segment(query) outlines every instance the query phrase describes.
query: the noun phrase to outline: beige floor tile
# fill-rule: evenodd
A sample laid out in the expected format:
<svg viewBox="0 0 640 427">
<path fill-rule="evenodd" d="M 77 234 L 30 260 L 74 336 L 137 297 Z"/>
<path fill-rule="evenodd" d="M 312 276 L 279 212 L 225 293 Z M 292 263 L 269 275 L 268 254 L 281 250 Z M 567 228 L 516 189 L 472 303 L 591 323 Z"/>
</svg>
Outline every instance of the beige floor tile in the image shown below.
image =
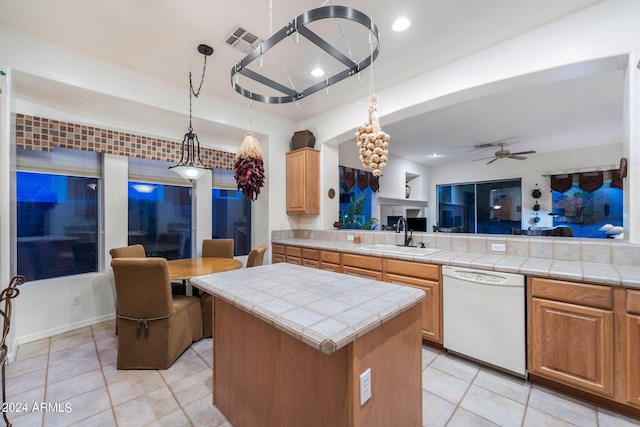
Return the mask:
<svg viewBox="0 0 640 427">
<path fill-rule="evenodd" d="M 70 412 L 48 412 L 44 413 L 44 425 L 47 427 L 68 426 L 109 409 L 111 405 L 106 387 L 99 388 L 72 398 L 61 403 L 70 405 Z"/>
<path fill-rule="evenodd" d="M 64 340 L 70 337 L 76 336 L 91 335 L 91 330 L 92 330 L 90 326 L 80 328 L 56 335 L 52 337 L 51 338 L 52 343 L 56 341 L 59 341 Z"/>
<path fill-rule="evenodd" d="M 190 426 L 191 424 L 188 418 L 185 413 L 182 409 L 179 409 L 149 424 L 144 427 L 169 427 Z"/>
<path fill-rule="evenodd" d="M 500 426 L 511 426 L 518 427 L 522 425 L 524 417 L 526 406 L 513 400 L 475 385 L 471 385 L 460 404 L 460 407 Z"/>
<path fill-rule="evenodd" d="M 7 392 L 7 402 L 18 403 L 22 404 L 26 403 L 29 408 L 35 403 L 43 402 L 45 394 L 45 386 L 42 387 L 11 396 Z M 16 416 L 19 414 L 15 414 Z"/>
<path fill-rule="evenodd" d="M 46 385 L 46 369 L 40 370 L 24 374 L 17 377 L 8 378 L 6 384 L 6 391 L 8 397 L 19 395 L 32 390 L 41 388 Z"/>
<path fill-rule="evenodd" d="M 172 384 L 196 373 L 200 372 L 210 367 L 197 355 L 192 351 L 189 353 L 185 352 L 169 369 L 159 371 L 160 373 L 168 384 Z"/>
<path fill-rule="evenodd" d="M 45 355 L 49 352 L 50 340 L 49 338 L 45 338 L 40 340 L 20 345 L 17 352 L 16 357 L 16 361 L 27 359 L 36 356 L 41 355 Z"/>
<path fill-rule="evenodd" d="M 6 365 L 5 370 L 7 380 L 32 372 L 39 371 L 47 368 L 49 354 L 44 354 L 33 357 L 26 359 L 20 360 Z"/>
<path fill-rule="evenodd" d="M 422 422 L 424 427 L 444 427 L 456 409 L 457 406 L 429 392 L 423 390 L 422 395 Z"/>
<path fill-rule="evenodd" d="M 199 427 L 213 427 L 232 426 L 219 409 L 212 404 L 212 394 L 205 396 L 188 405 L 184 408 L 185 412 L 194 426 Z"/>
<path fill-rule="evenodd" d="M 9 414 L 8 417 L 13 426 L 18 427 L 43 427 L 43 414 L 30 412 L 31 413 L 19 414 Z M 2 423 L 4 420 L 2 418 Z"/>
<path fill-rule="evenodd" d="M 71 425 L 73 427 L 112 427 L 116 425 L 115 418 L 112 409 L 109 409 L 100 413 L 77 422 Z"/>
<path fill-rule="evenodd" d="M 152 392 L 114 407 L 117 422 L 119 427 L 124 427 L 128 426 L 137 427 L 147 424 L 160 419 L 169 414 L 179 409 L 179 405 L 167 388 L 163 387 Z"/>
<path fill-rule="evenodd" d="M 459 378 L 429 366 L 423 371 L 422 378 L 422 389 L 428 391 L 452 403 L 457 404 L 460 402 L 470 385 L 470 383 Z"/>
<path fill-rule="evenodd" d="M 149 370 L 143 375 L 121 380 L 108 384 L 108 390 L 114 405 L 119 405 L 125 402 L 135 399 L 159 389 L 166 389 L 166 383 L 158 372 L 154 370 Z"/>
<path fill-rule="evenodd" d="M 571 424 L 553 416 L 540 411 L 534 408 L 528 407 L 525 416 L 523 427 L 572 427 L 576 424 Z"/>
<path fill-rule="evenodd" d="M 212 369 L 208 367 L 203 370 L 189 377 L 180 380 L 170 385 L 170 387 L 179 403 L 183 407 L 204 396 L 212 393 Z"/>
<path fill-rule="evenodd" d="M 640 426 L 640 419 L 636 419 L 619 414 L 605 409 L 598 409 L 598 427 L 623 427 Z"/>
<path fill-rule="evenodd" d="M 92 371 L 86 372 L 58 382 L 47 385 L 46 394 L 46 402 L 57 402 L 66 401 L 76 396 L 105 386 L 105 381 L 101 369 L 97 369 Z"/>
<path fill-rule="evenodd" d="M 107 384 L 122 380 L 132 380 L 139 377 L 143 376 L 150 372 L 150 370 L 118 370 L 115 363 L 107 365 L 103 365 L 102 369 Z"/>
<path fill-rule="evenodd" d="M 531 387 L 530 383 L 523 379 L 489 369 L 483 367 L 480 371 L 473 382 L 473 384 L 502 395 L 523 404 L 527 403 L 529 396 Z"/>
<path fill-rule="evenodd" d="M 423 346 L 422 349 L 422 368 L 423 370 L 438 356 L 441 352 Z"/>
<path fill-rule="evenodd" d="M 61 339 L 56 339 L 52 338 L 51 343 L 51 352 L 55 352 L 67 349 L 75 348 L 81 345 L 89 343 L 94 344 L 93 335 L 90 328 L 84 328 L 82 333 L 71 335 Z"/>
<path fill-rule="evenodd" d="M 505 426 L 500 426 L 475 414 L 465 410 L 462 408 L 458 408 L 454 413 L 446 427 L 507 427 Z"/>
<path fill-rule="evenodd" d="M 473 380 L 479 371 L 478 365 L 465 360 L 459 357 L 451 355 L 447 353 L 443 353 L 439 355 L 431 362 L 430 367 L 435 368 L 469 382 L 473 381 Z"/>
<path fill-rule="evenodd" d="M 47 376 L 47 382 L 50 384 L 70 378 L 100 368 L 100 365 L 97 358 L 94 355 L 53 366 L 49 368 Z"/>
<path fill-rule="evenodd" d="M 117 362 L 117 347 L 113 348 L 99 352 L 99 359 L 101 366 L 105 366 L 118 363 Z"/>
<path fill-rule="evenodd" d="M 106 337 L 99 339 L 96 340 L 96 347 L 98 352 L 107 351 L 105 350 L 113 349 L 117 348 L 117 337 L 115 336 L 109 336 L 111 337 Z"/>
<path fill-rule="evenodd" d="M 96 347 L 94 341 L 82 344 L 77 346 L 69 348 L 65 348 L 58 351 L 54 351 L 50 352 L 49 357 L 49 366 L 53 366 L 75 360 L 85 357 L 89 356 L 96 355 Z"/>
<path fill-rule="evenodd" d="M 597 426 L 597 415 L 593 406 L 581 401 L 543 387 L 533 384 L 530 396 L 528 406 L 571 423 L 584 427 Z"/>
</svg>

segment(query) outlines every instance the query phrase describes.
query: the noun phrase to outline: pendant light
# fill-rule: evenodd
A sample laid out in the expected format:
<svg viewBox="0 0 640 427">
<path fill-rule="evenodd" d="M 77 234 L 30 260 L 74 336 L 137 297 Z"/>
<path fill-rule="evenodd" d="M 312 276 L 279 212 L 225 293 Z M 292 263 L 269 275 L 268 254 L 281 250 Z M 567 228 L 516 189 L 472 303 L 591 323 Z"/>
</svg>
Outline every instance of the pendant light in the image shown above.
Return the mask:
<svg viewBox="0 0 640 427">
<path fill-rule="evenodd" d="M 207 57 L 214 52 L 212 47 L 202 44 L 198 46 L 198 50 L 204 57 L 204 62 L 202 75 L 198 91 L 194 91 L 191 71 L 189 74 L 189 124 L 188 131 L 184 136 L 182 143 L 182 156 L 178 164 L 168 169 L 175 172 L 184 178 L 191 180 L 198 179 L 212 169 L 204 165 L 200 158 L 200 143 L 197 136 L 193 131 L 192 122 L 192 96 L 198 97 L 201 90 L 205 74 Z"/>
</svg>

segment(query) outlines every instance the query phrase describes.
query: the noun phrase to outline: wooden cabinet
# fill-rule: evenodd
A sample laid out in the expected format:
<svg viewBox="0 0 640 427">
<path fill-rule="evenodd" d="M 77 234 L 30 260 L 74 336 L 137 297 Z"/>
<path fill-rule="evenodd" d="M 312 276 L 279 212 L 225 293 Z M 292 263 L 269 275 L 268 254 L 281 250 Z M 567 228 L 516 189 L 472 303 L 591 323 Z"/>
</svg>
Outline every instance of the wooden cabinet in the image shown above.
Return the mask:
<svg viewBox="0 0 640 427">
<path fill-rule="evenodd" d="M 627 374 L 627 388 L 626 392 L 627 402 L 635 406 L 640 406 L 640 291 L 628 290 L 627 294 L 625 322 L 626 324 L 626 350 L 625 354 Z"/>
<path fill-rule="evenodd" d="M 286 248 L 284 245 L 274 244 L 272 244 L 272 263 L 274 263 L 285 262 Z"/>
<path fill-rule="evenodd" d="M 437 343 L 442 345 L 442 291 L 440 267 L 438 265 L 418 263 L 398 260 L 384 259 L 384 273 L 383 280 L 389 282 L 403 285 L 407 285 L 421 289 L 425 292 L 426 297 L 421 304 L 422 316 L 422 334 L 423 338 Z"/>
<path fill-rule="evenodd" d="M 313 268 L 319 268 L 319 252 L 317 249 L 301 248 L 302 260 L 302 265 Z"/>
<path fill-rule="evenodd" d="M 342 272 L 350 275 L 372 279 L 381 281 L 383 277 L 382 270 L 382 258 L 359 255 L 344 253 L 342 256 Z"/>
<path fill-rule="evenodd" d="M 575 283 L 546 279 L 530 278 L 529 332 L 529 369 L 532 373 L 605 396 L 614 396 L 614 332 L 613 291 L 611 287 Z"/>
<path fill-rule="evenodd" d="M 341 266 L 340 253 L 332 251 L 320 250 L 320 264 L 319 268 L 325 270 L 337 272 L 341 272 Z"/>
<path fill-rule="evenodd" d="M 320 152 L 309 148 L 303 148 L 286 153 L 286 208 L 287 214 L 320 214 Z"/>
<path fill-rule="evenodd" d="M 285 262 L 298 265 L 302 265 L 302 259 L 301 248 L 293 246 L 286 246 L 286 257 Z"/>
</svg>

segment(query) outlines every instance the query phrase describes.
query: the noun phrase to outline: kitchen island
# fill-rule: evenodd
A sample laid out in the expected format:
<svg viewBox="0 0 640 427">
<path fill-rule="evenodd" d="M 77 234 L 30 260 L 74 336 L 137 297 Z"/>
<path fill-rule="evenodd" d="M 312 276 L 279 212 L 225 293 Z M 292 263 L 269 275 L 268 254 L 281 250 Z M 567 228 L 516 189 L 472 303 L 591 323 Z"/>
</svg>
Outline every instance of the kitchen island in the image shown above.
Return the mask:
<svg viewBox="0 0 640 427">
<path fill-rule="evenodd" d="M 382 426 L 391 425 L 422 426 L 421 351 L 420 302 L 425 296 L 422 290 L 300 266 L 281 263 L 198 277 L 191 279 L 192 285 L 214 295 L 213 319 L 213 402 L 235 427 L 250 426 Z M 368 370 L 370 374 L 369 386 L 371 397 L 361 405 L 361 375 Z"/>
</svg>

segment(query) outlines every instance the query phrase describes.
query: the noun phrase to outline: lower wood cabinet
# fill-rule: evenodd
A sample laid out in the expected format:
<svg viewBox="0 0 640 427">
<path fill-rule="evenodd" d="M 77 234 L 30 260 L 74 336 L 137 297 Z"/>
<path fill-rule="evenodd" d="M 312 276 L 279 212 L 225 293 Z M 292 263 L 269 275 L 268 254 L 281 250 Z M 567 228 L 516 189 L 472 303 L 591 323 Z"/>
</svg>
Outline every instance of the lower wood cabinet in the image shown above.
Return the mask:
<svg viewBox="0 0 640 427">
<path fill-rule="evenodd" d="M 627 293 L 625 321 L 626 329 L 626 371 L 627 385 L 626 391 L 627 402 L 637 407 L 640 407 L 640 291 L 634 290 L 628 290 Z"/>
<path fill-rule="evenodd" d="M 382 258 L 367 256 L 344 253 L 342 255 L 342 272 L 350 275 L 372 279 L 381 281 L 383 277 L 382 268 Z"/>
<path fill-rule="evenodd" d="M 320 250 L 320 263 L 319 268 L 325 270 L 337 272 L 341 272 L 341 266 L 340 253 L 333 251 Z"/>
<path fill-rule="evenodd" d="M 274 263 L 285 262 L 286 254 L 286 248 L 284 245 L 272 244 L 272 263 Z"/>
</svg>

